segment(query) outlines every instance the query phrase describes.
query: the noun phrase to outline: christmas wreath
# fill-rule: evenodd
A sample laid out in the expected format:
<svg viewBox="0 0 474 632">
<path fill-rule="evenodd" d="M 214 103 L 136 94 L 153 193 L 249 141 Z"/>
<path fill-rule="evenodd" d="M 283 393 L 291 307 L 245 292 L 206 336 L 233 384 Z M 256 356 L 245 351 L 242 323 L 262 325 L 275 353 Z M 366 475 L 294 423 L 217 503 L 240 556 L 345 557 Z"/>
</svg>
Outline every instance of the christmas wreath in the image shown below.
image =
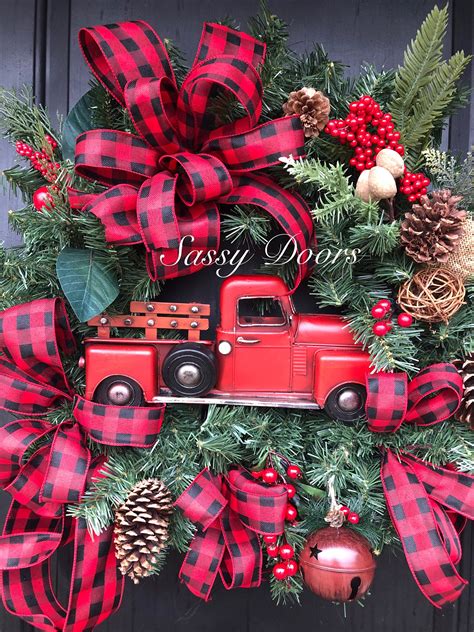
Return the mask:
<svg viewBox="0 0 474 632">
<path fill-rule="evenodd" d="M 188 69 L 178 49 L 142 21 L 81 29 L 80 46 L 93 76 L 90 89 L 72 109 L 59 132 L 29 91 L 0 91 L 1 128 L 22 159 L 2 175 L 26 205 L 9 216 L 11 227 L 23 236 L 23 246 L 0 250 L 0 331 L 1 483 L 13 499 L 0 543 L 3 601 L 8 611 L 42 630 L 91 630 L 120 606 L 125 575 L 135 581 L 160 572 L 172 547 L 185 554 L 179 577 L 193 594 L 208 600 L 218 574 L 226 588 L 255 587 L 267 579 L 275 602 L 297 600 L 304 587 L 331 601 L 357 601 L 371 588 L 376 557 L 385 545 L 401 546 L 419 590 L 437 608 L 457 599 L 466 583 L 455 568 L 462 554 L 459 536 L 465 520 L 474 518 L 473 279 L 474 164 L 470 153 L 462 160 L 438 148 L 447 118 L 469 100 L 460 80 L 470 58 L 460 52 L 443 59 L 448 10 L 434 7 L 406 51 L 403 65 L 394 71 L 365 66 L 355 80 L 318 45 L 302 56 L 288 49 L 286 25 L 264 7 L 245 32 L 228 23 L 205 24 L 193 65 Z M 208 265 L 227 279 L 221 286 L 220 322 L 214 334 L 206 331 L 216 311 L 192 293 L 181 304 L 165 297 L 174 277 L 197 274 Z M 57 601 L 49 577 L 50 560 L 59 547 L 73 542 L 74 563 L 67 606 Z M 245 258 L 231 253 L 244 246 L 249 257 L 246 276 L 240 270 Z M 307 307 L 312 317 L 295 312 L 293 298 Z"/>
</svg>

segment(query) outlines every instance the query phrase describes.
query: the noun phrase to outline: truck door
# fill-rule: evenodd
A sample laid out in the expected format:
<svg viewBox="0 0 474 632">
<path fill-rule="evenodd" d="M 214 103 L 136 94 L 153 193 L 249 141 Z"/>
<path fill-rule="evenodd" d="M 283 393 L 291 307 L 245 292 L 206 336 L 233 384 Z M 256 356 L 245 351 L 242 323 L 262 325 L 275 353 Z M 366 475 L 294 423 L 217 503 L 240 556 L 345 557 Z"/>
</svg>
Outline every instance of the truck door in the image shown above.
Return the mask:
<svg viewBox="0 0 474 632">
<path fill-rule="evenodd" d="M 291 344 L 291 322 L 279 299 L 265 297 L 259 298 L 254 297 L 250 298 L 243 297 L 238 300 L 237 308 L 234 345 L 234 391 L 281 392 L 286 392 L 290 390 Z"/>
</svg>

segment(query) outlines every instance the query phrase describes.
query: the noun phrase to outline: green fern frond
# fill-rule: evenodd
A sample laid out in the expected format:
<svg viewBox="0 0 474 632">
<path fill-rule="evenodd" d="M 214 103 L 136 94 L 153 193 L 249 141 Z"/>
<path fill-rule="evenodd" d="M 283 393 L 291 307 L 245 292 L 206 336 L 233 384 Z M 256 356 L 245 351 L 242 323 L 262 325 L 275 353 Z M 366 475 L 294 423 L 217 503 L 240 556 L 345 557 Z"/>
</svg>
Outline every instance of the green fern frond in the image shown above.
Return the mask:
<svg viewBox="0 0 474 632">
<path fill-rule="evenodd" d="M 400 133 L 405 131 L 410 114 L 419 92 L 422 88 L 430 82 L 432 74 L 441 62 L 442 58 L 443 43 L 446 33 L 448 21 L 448 9 L 447 5 L 440 10 L 437 5 L 430 12 L 418 31 L 416 36 L 407 47 L 404 56 L 404 64 L 398 70 L 395 80 L 395 92 L 390 108 L 393 118 Z"/>
</svg>

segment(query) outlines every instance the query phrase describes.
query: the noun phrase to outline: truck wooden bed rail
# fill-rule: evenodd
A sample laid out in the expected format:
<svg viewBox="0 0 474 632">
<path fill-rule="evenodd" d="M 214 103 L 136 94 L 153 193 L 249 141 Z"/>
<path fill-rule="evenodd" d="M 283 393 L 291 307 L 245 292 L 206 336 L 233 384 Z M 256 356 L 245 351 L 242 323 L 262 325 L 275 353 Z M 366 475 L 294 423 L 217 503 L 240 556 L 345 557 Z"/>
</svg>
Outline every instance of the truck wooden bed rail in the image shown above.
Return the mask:
<svg viewBox="0 0 474 632">
<path fill-rule="evenodd" d="M 188 340 L 195 341 L 200 340 L 200 332 L 209 329 L 210 305 L 197 303 L 151 302 L 141 302 L 135 301 L 130 304 L 131 315 L 112 315 L 104 314 L 95 317 L 88 321 L 89 325 L 97 327 L 99 338 L 110 338 L 111 328 L 141 328 L 145 330 L 145 338 L 151 340 L 157 340 L 159 329 L 178 330 L 186 330 L 188 335 Z"/>
</svg>

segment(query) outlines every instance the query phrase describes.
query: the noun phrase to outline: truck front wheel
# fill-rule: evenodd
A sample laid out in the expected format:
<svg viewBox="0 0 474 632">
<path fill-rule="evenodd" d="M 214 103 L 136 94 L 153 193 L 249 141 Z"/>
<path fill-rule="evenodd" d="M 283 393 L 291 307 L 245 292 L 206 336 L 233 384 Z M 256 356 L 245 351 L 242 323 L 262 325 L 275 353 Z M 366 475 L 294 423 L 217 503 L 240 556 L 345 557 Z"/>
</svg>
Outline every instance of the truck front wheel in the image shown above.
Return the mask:
<svg viewBox="0 0 474 632">
<path fill-rule="evenodd" d="M 344 422 L 353 422 L 365 415 L 366 390 L 362 385 L 354 383 L 349 383 L 337 387 L 328 395 L 324 407 L 327 414 L 334 419 L 340 420 Z"/>
<path fill-rule="evenodd" d="M 106 405 L 125 406 L 140 406 L 144 404 L 144 397 L 142 389 L 136 381 L 128 377 L 120 375 L 107 377 L 98 385 L 93 398 L 95 402 Z"/>
<path fill-rule="evenodd" d="M 216 361 L 213 352 L 204 345 L 196 343 L 184 343 L 169 352 L 163 363 L 162 373 L 164 382 L 173 393 L 183 396 L 199 396 L 207 394 L 215 385 L 217 378 Z"/>
</svg>

